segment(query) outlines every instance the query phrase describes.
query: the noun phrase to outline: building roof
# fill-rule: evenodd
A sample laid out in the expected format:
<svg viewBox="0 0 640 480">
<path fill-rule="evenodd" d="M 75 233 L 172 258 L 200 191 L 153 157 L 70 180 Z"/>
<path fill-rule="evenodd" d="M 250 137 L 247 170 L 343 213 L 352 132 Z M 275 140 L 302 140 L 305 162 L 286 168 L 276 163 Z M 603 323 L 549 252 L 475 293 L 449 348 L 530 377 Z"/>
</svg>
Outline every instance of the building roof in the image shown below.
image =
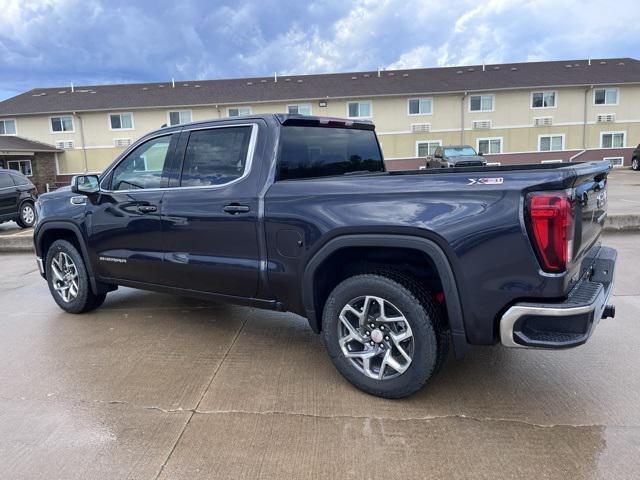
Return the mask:
<svg viewBox="0 0 640 480">
<path fill-rule="evenodd" d="M 278 101 L 315 100 L 325 98 L 360 98 L 393 95 L 432 94 L 454 92 L 585 85 L 616 85 L 628 83 L 640 83 L 640 61 L 630 58 L 554 61 L 430 68 L 308 75 L 288 75 L 273 77 L 187 81 L 151 83 L 77 86 L 72 91 L 70 87 L 38 88 L 0 102 L 0 116 L 67 112 L 116 110 L 161 107 L 184 107 L 202 105 L 228 105 Z"/>
<path fill-rule="evenodd" d="M 0 135 L 0 153 L 7 151 L 16 152 L 61 152 L 63 151 L 52 145 L 28 139 L 18 136 L 10 136 Z"/>
</svg>

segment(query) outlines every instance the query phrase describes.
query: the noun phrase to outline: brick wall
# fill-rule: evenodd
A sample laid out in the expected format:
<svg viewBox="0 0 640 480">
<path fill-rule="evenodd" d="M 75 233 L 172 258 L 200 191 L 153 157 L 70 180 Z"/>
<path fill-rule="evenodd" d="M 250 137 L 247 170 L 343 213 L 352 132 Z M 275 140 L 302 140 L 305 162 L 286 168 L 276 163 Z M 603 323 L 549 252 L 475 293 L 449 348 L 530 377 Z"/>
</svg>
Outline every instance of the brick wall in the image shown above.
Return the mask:
<svg viewBox="0 0 640 480">
<path fill-rule="evenodd" d="M 38 193 L 46 193 L 48 183 L 50 190 L 54 190 L 56 181 L 56 170 L 55 153 L 36 152 L 32 161 L 32 169 L 33 175 L 31 179 L 38 189 Z"/>
</svg>

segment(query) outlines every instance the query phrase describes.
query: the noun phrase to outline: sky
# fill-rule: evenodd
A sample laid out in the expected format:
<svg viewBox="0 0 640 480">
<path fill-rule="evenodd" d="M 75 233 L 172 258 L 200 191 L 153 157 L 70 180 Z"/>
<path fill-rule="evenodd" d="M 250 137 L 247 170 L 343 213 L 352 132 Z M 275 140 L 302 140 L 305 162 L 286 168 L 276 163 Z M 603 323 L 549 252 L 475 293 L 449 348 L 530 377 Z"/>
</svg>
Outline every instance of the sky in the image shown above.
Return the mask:
<svg viewBox="0 0 640 480">
<path fill-rule="evenodd" d="M 576 59 L 610 57 L 640 57 L 640 37 L 635 29 L 640 23 L 640 11 L 635 0 L 600 1 L 520 0 L 459 1 L 455 0 L 338 0 L 309 1 L 241 0 L 232 1 L 197 0 L 0 0 L 0 100 L 37 87 L 114 83 L 225 78 L 255 76 L 372 70 L 379 68 L 409 68 L 523 61 Z"/>
</svg>

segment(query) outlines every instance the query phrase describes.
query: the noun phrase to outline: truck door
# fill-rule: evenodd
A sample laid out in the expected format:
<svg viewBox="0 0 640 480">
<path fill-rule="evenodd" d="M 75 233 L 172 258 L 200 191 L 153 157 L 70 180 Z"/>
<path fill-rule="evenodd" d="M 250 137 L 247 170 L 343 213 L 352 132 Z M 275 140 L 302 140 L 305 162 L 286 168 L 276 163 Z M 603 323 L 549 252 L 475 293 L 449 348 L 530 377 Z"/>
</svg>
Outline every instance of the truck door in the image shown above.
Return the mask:
<svg viewBox="0 0 640 480">
<path fill-rule="evenodd" d="M 258 289 L 260 269 L 260 257 L 258 241 L 258 206 L 259 165 L 254 160 L 259 124 L 246 122 L 220 125 L 183 131 L 180 141 L 182 160 L 177 162 L 178 166 L 173 185 L 167 189 L 162 202 L 162 232 L 165 251 L 166 276 L 162 283 L 185 289 L 244 297 L 254 297 Z"/>
<path fill-rule="evenodd" d="M 167 134 L 150 139 L 136 147 L 115 166 L 101 182 L 101 189 L 98 195 L 87 197 L 87 230 L 92 262 L 99 276 L 103 277 L 152 283 L 162 274 L 163 260 L 160 214 L 162 198 L 168 181 L 167 174 L 171 167 L 172 153 L 178 138 L 178 134 Z"/>
</svg>

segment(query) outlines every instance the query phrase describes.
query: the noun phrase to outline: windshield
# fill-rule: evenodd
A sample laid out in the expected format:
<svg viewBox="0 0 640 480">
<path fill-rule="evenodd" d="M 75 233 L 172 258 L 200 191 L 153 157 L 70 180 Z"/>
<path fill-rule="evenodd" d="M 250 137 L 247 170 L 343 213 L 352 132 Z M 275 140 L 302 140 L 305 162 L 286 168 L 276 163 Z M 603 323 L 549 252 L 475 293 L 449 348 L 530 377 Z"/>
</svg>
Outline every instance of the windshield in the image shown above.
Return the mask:
<svg viewBox="0 0 640 480">
<path fill-rule="evenodd" d="M 469 146 L 462 147 L 448 147 L 444 149 L 445 156 L 449 157 L 466 156 L 475 156 L 476 154 L 475 150 Z"/>
</svg>

